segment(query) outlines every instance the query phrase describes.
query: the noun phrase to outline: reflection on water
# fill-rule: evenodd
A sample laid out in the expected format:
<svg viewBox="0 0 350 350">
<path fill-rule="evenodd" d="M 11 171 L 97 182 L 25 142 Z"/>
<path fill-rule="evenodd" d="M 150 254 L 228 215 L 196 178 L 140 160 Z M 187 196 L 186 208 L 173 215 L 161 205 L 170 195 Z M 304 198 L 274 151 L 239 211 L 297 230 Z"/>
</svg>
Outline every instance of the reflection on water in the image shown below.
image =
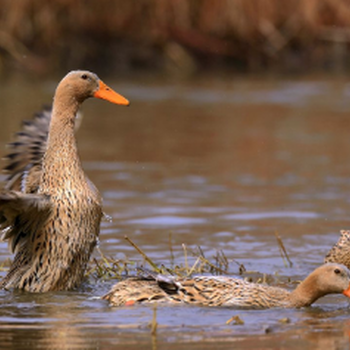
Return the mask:
<svg viewBox="0 0 350 350">
<path fill-rule="evenodd" d="M 258 81 L 230 82 L 206 81 L 199 84 L 161 86 L 138 84 L 112 85 L 132 101 L 131 108 L 117 107 L 101 101 L 87 101 L 84 106 L 84 121 L 78 136 L 80 153 L 87 173 L 103 194 L 105 210 L 113 219 L 102 224 L 100 249 L 107 255 L 143 261 L 123 237 L 127 235 L 157 262 L 168 265 L 173 254 L 175 264 L 184 264 L 183 242 L 189 247 L 200 245 L 208 259 L 222 248 L 230 262 L 229 269 L 232 274 L 238 273 L 237 260 L 249 270 L 276 276 L 282 281 L 301 279 L 323 261 L 323 256 L 337 239 L 339 230 L 349 228 L 350 154 L 349 84 L 340 82 L 319 81 L 307 82 L 275 81 Z M 113 309 L 93 297 L 104 294 L 113 282 L 91 281 L 75 292 L 36 295 L 1 291 L 0 343 L 8 348 L 20 348 L 27 339 L 26 348 L 108 348 L 115 344 L 128 344 L 128 348 L 153 345 L 148 326 L 154 310 L 147 306 Z M 347 333 L 350 329 L 348 303 L 342 295 L 324 298 L 315 308 L 300 310 L 283 310 L 249 311 L 222 309 L 159 307 L 157 311 L 158 330 L 157 341 L 160 345 L 166 342 L 168 348 L 211 348 L 214 339 L 216 348 L 229 348 L 234 340 L 240 347 L 247 347 L 258 340 L 267 349 L 278 340 L 294 345 L 293 336 L 298 335 L 299 345 L 331 349 L 347 341 Z M 29 119 L 28 110 L 35 111 L 43 102 L 52 100 L 53 84 L 31 86 L 25 83 L 13 83 L 0 86 L 1 119 L 0 144 L 2 150 L 24 117 Z M 294 265 L 290 268 L 285 266 L 275 239 L 275 232 L 279 233 Z M 245 323 L 240 326 L 225 325 L 226 320 L 238 314 Z M 0 242 L 0 262 L 10 257 L 5 244 Z M 283 317 L 289 319 L 290 323 L 280 322 Z M 169 244 L 169 238 L 172 242 L 172 253 Z"/>
</svg>

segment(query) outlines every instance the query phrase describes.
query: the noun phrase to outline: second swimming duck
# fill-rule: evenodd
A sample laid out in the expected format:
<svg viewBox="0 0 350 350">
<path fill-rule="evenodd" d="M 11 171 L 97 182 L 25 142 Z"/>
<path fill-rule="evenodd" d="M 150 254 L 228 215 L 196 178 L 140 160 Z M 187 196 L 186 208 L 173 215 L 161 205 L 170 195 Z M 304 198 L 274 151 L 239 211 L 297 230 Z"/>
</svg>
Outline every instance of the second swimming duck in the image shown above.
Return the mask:
<svg viewBox="0 0 350 350">
<path fill-rule="evenodd" d="M 246 282 L 240 279 L 223 276 L 201 276 L 190 278 L 177 278 L 160 275 L 152 275 L 127 279 L 116 284 L 112 288 L 102 299 L 109 301 L 111 305 L 117 306 L 130 305 L 141 303 L 165 302 L 173 304 L 190 304 L 198 306 L 260 308 L 270 308 L 275 307 L 288 308 L 309 306 L 318 299 L 328 294 L 341 293 L 350 298 L 350 271 L 344 266 L 340 264 L 325 264 L 315 270 L 291 292 L 281 288 Z"/>
</svg>

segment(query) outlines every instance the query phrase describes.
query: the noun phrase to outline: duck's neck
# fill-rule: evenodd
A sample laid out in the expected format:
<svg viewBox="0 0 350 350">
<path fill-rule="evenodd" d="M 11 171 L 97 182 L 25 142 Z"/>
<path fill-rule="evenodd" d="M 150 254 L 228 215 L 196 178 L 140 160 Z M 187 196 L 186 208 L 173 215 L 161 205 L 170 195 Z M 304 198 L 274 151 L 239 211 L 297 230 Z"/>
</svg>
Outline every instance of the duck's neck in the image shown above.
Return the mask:
<svg viewBox="0 0 350 350">
<path fill-rule="evenodd" d="M 321 297 L 327 294 L 327 292 L 323 291 L 322 286 L 319 284 L 317 276 L 311 273 L 303 282 L 301 282 L 298 286 L 290 295 L 290 301 L 293 307 L 304 307 L 309 306 Z"/>
<path fill-rule="evenodd" d="M 83 181 L 84 175 L 78 153 L 76 141 L 74 132 L 75 116 L 78 111 L 79 106 L 79 102 L 70 97 L 66 97 L 57 91 L 53 106 L 52 114 L 47 143 L 47 147 L 43 162 L 43 183 L 49 183 L 49 187 L 71 188 L 70 183 Z"/>
</svg>

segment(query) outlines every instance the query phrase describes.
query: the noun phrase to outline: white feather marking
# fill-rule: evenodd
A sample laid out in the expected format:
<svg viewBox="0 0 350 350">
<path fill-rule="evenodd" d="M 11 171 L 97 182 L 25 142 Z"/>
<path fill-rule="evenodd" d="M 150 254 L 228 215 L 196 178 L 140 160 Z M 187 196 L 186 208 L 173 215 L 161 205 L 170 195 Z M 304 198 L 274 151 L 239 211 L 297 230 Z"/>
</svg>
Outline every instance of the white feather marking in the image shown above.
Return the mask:
<svg viewBox="0 0 350 350">
<path fill-rule="evenodd" d="M 25 170 L 23 173 L 23 174 L 20 187 L 22 193 L 26 193 L 26 187 L 27 179 L 29 174 L 28 170 Z"/>
</svg>

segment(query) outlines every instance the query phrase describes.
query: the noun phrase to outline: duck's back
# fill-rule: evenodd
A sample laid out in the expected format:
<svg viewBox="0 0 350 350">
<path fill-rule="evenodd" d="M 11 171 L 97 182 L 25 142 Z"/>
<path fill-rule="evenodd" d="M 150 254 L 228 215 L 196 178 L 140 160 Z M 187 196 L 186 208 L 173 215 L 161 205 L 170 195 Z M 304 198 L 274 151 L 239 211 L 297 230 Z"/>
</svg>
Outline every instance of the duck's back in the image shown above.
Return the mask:
<svg viewBox="0 0 350 350">
<path fill-rule="evenodd" d="M 115 284 L 112 288 L 107 294 L 102 297 L 102 299 L 109 301 L 112 305 L 117 306 L 123 306 L 127 305 L 129 306 L 138 303 L 150 303 L 173 302 L 172 300 L 164 290 L 159 287 L 158 283 L 154 280 L 145 279 L 137 277 L 130 277 Z"/>
<path fill-rule="evenodd" d="M 177 286 L 177 293 L 172 294 L 171 298 L 175 300 L 190 304 L 206 306 L 218 306 L 250 308 L 259 308 L 284 307 L 288 305 L 289 292 L 283 289 L 269 286 L 261 284 L 251 283 L 241 279 L 222 276 L 199 276 L 188 279 L 175 279 L 173 283 Z M 166 284 L 163 287 L 166 291 L 169 290 Z"/>
<path fill-rule="evenodd" d="M 350 231 L 345 230 L 341 230 L 341 234 L 339 239 L 337 242 L 331 249 L 327 254 L 324 261 L 326 263 L 337 263 L 345 265 L 346 267 L 350 269 Z"/>
<path fill-rule="evenodd" d="M 229 307 L 257 309 L 276 307 L 286 307 L 290 306 L 290 293 L 283 289 L 260 284 L 253 284 L 240 279 L 223 276 L 198 276 L 190 278 L 181 278 L 156 274 L 148 271 L 140 277 L 130 278 L 117 283 L 103 298 L 115 306 L 130 305 L 137 303 L 164 302 L 172 304 L 186 304 L 198 306 L 221 307 Z"/>
</svg>

